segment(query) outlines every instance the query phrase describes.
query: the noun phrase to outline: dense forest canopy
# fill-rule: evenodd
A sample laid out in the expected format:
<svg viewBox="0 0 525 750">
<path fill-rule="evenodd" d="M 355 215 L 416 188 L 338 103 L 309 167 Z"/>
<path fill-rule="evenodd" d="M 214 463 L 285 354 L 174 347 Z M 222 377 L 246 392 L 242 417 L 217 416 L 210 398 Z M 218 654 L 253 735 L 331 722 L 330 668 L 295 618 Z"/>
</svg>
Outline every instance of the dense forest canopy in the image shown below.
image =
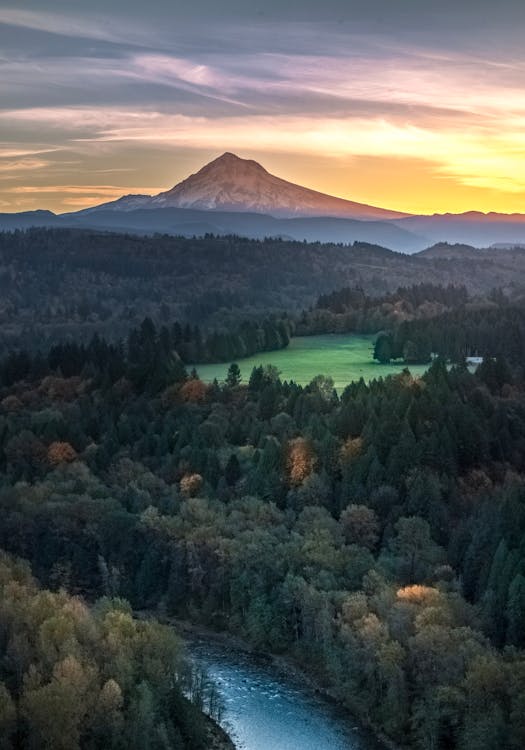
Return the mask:
<svg viewBox="0 0 525 750">
<path fill-rule="evenodd" d="M 525 693 L 525 553 L 522 540 L 525 529 L 525 385 L 518 371 L 488 360 L 473 374 L 461 366 L 449 369 L 438 359 L 420 381 L 406 373 L 369 384 L 353 383 L 339 399 L 325 376 L 305 388 L 280 381 L 275 371 L 255 368 L 248 384 L 239 384 L 234 368 L 228 384 L 208 386 L 180 370 L 163 382 L 156 368 L 137 369 L 137 361 L 124 358 L 125 372 L 108 369 L 105 355 L 77 375 L 65 376 L 57 359 L 55 372 L 38 373 L 39 361 L 25 354 L 30 365 L 23 379 L 12 378 L 0 392 L 2 469 L 0 545 L 11 554 L 27 558 L 44 586 L 90 597 L 125 597 L 134 609 L 155 609 L 243 635 L 259 648 L 287 653 L 306 665 L 357 715 L 403 745 L 471 750 L 522 746 L 525 735 L 522 700 Z M 24 694 L 8 686 L 7 705 L 26 706 Z M 47 671 L 39 684 L 54 686 L 57 678 Z M 110 345 L 100 340 L 101 351 L 112 352 Z M 64 659 L 73 653 L 66 643 Z"/>
<path fill-rule="evenodd" d="M 182 324 L 198 325 L 210 330 L 231 330 L 247 319 L 295 314 L 314 305 L 319 294 L 327 294 L 342 286 L 361 287 L 368 297 L 388 295 L 401 286 L 424 283 L 465 285 L 471 295 L 486 293 L 494 287 L 503 287 L 511 295 L 525 285 L 525 250 L 487 251 L 481 259 L 466 253 L 464 258 L 427 255 L 408 256 L 361 242 L 351 246 L 310 244 L 272 239 L 261 241 L 232 237 L 191 239 L 166 236 L 145 237 L 81 230 L 37 229 L 0 234 L 0 291 L 3 299 L 0 308 L 0 353 L 6 353 L 14 342 L 22 342 L 25 348 L 45 347 L 68 338 L 87 342 L 95 332 L 113 340 L 122 339 L 147 316 L 160 326 L 177 320 Z"/>
<path fill-rule="evenodd" d="M 223 239 L 132 238 L 77 232 L 40 231 L 1 236 L 4 349 L 14 349 L 0 359 L 0 572 L 0 748 L 196 750 L 210 746 L 210 727 L 186 697 L 193 683 L 179 642 L 170 629 L 137 620 L 132 613 L 144 610 L 241 635 L 259 650 L 283 654 L 299 663 L 355 715 L 395 743 L 418 750 L 520 750 L 525 744 L 525 314 L 517 284 L 494 293 L 486 266 L 469 280 L 449 270 L 429 283 L 427 260 L 410 259 L 425 284 L 396 283 L 395 255 L 379 248 L 322 246 Z M 204 384 L 186 364 L 196 360 L 232 360 L 246 352 L 283 347 L 294 332 L 379 331 L 375 355 L 432 362 L 426 375 L 415 379 L 407 369 L 396 376 L 352 383 L 338 396 L 328 373 L 321 373 L 306 387 L 282 381 L 274 367 L 256 367 L 246 383 L 233 360 L 224 383 Z M 218 278 L 232 295 L 230 312 L 212 290 Z M 475 352 L 484 359 L 473 373 L 463 360 Z M 192 305 L 211 294 L 201 320 Z M 75 296 L 81 288 L 89 304 L 83 314 Z M 235 295 L 252 295 L 246 305 Z"/>
<path fill-rule="evenodd" d="M 465 285 L 450 285 L 446 286 L 430 283 L 422 283 L 406 287 L 399 287 L 394 291 L 379 295 L 368 295 L 362 287 L 356 286 L 338 289 L 328 294 L 319 296 L 316 304 L 296 317 L 294 331 L 295 335 L 309 335 L 323 333 L 377 333 L 385 329 L 398 329 L 403 322 L 433 318 L 438 318 L 447 312 L 461 312 L 472 302 Z M 494 292 L 482 296 L 475 304 L 483 306 L 493 305 L 492 300 Z M 508 304 L 507 297 L 503 294 L 498 300 Z"/>
</svg>

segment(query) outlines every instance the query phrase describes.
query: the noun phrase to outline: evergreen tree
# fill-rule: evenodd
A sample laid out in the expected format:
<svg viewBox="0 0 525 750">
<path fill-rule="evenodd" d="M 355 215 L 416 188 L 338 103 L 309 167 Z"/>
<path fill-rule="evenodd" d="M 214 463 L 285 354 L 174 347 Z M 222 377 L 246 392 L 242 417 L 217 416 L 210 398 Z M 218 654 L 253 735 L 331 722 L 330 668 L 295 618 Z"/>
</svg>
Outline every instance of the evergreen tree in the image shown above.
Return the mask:
<svg viewBox="0 0 525 750">
<path fill-rule="evenodd" d="M 507 606 L 507 618 L 508 624 L 507 637 L 507 641 L 511 644 L 521 648 L 525 647 L 525 577 L 519 572 L 512 581 L 509 587 Z"/>
<path fill-rule="evenodd" d="M 389 363 L 393 356 L 393 345 L 392 338 L 389 334 L 381 333 L 377 337 L 374 347 L 373 358 L 377 360 L 382 364 Z"/>
<path fill-rule="evenodd" d="M 232 363 L 229 367 L 227 372 L 226 383 L 228 387 L 233 388 L 239 385 L 242 378 L 240 369 L 237 363 Z"/>
<path fill-rule="evenodd" d="M 229 486 L 234 486 L 241 476 L 241 468 L 237 457 L 235 454 L 231 454 L 229 459 L 226 465 L 224 474 L 226 481 Z"/>
</svg>

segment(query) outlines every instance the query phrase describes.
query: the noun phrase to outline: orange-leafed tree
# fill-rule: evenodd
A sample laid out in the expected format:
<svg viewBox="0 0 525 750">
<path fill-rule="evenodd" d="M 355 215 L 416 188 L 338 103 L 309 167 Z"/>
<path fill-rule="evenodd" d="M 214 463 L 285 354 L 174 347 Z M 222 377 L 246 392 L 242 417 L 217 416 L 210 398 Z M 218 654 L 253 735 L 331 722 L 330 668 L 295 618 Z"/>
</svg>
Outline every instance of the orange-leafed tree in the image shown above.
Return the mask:
<svg viewBox="0 0 525 750">
<path fill-rule="evenodd" d="M 47 451 L 47 457 L 48 461 L 52 466 L 56 466 L 67 463 L 71 463 L 77 459 L 77 453 L 70 443 L 63 441 L 55 441 L 50 444 Z"/>
<path fill-rule="evenodd" d="M 201 475 L 197 473 L 192 473 L 190 474 L 185 474 L 180 481 L 180 489 L 183 495 L 187 497 L 194 497 L 198 494 L 202 487 L 203 483 L 203 479 Z"/>
<path fill-rule="evenodd" d="M 301 437 L 297 437 L 289 442 L 288 448 L 287 465 L 288 478 L 291 485 L 297 486 L 303 483 L 314 471 L 317 459 L 312 446 L 309 441 Z"/>
<path fill-rule="evenodd" d="M 187 381 L 183 384 L 180 390 L 180 394 L 183 401 L 193 403 L 201 403 L 205 401 L 208 391 L 208 385 L 199 379 L 195 378 Z"/>
</svg>

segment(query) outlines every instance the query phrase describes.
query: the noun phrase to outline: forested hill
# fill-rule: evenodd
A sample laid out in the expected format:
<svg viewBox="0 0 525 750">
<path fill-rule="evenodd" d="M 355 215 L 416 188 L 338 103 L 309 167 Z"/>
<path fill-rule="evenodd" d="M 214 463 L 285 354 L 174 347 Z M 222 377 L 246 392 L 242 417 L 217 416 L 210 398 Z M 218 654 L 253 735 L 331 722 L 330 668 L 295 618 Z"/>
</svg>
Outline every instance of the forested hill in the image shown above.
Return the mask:
<svg viewBox="0 0 525 750">
<path fill-rule="evenodd" d="M 66 337 L 88 340 L 95 331 L 114 339 L 123 338 L 147 316 L 160 325 L 173 320 L 202 324 L 215 329 L 236 327 L 240 320 L 253 316 L 259 319 L 275 312 L 297 312 L 314 304 L 319 294 L 328 293 L 341 286 L 360 287 L 370 296 L 379 296 L 392 292 L 409 281 L 415 284 L 431 281 L 444 286 L 464 284 L 471 294 L 484 293 L 497 286 L 510 290 L 525 285 L 525 251 L 513 251 L 512 264 L 504 262 L 505 251 L 495 250 L 484 254 L 481 262 L 470 255 L 452 258 L 401 255 L 376 246 L 361 244 L 351 246 L 311 244 L 270 240 L 252 241 L 235 237 L 187 239 L 166 236 L 142 237 L 88 231 L 50 229 L 0 234 L 0 322 L 4 344 L 24 332 L 24 341 L 44 347 Z"/>
</svg>

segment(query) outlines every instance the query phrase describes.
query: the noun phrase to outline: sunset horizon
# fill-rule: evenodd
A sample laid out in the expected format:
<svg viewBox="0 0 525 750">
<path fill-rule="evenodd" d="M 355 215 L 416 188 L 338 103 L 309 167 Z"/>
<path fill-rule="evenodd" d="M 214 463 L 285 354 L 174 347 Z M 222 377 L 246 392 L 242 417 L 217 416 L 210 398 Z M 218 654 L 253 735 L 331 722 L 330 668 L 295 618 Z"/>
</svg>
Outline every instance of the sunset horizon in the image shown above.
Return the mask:
<svg viewBox="0 0 525 750">
<path fill-rule="evenodd" d="M 496 13 L 488 3 L 478 4 L 476 13 L 444 5 L 439 13 L 401 1 L 394 9 L 383 3 L 327 3 L 322 9 L 309 2 L 287 11 L 271 4 L 263 10 L 243 9 L 235 2 L 226 3 L 220 12 L 204 0 L 184 14 L 161 1 L 152 15 L 139 5 L 115 2 L 107 13 L 99 0 L 85 8 L 55 0 L 48 3 L 26 2 L 23 7 L 0 7 L 0 37 L 3 47 L 0 117 L 0 212 L 15 212 L 40 208 L 61 212 L 85 208 L 130 193 L 154 194 L 171 187 L 226 150 L 259 162 L 270 172 L 286 180 L 339 198 L 413 214 L 480 212 L 525 213 L 525 93 L 522 85 L 525 63 L 518 33 L 525 11 L 511 2 L 506 13 Z"/>
<path fill-rule="evenodd" d="M 189 172 L 182 174 L 180 178 L 161 186 L 151 186 L 145 187 L 129 185 L 110 185 L 92 186 L 88 185 L 34 186 L 24 186 L 15 189 L 15 194 L 26 196 L 27 206 L 20 207 L 13 211 L 3 211 L 10 213 L 38 210 L 46 210 L 58 214 L 84 210 L 130 195 L 142 195 L 151 197 L 170 190 L 225 154 L 231 153 L 243 160 L 256 162 L 272 175 L 298 186 L 330 197 L 414 216 L 426 216 L 451 214 L 456 215 L 475 213 L 487 215 L 494 213 L 504 216 L 525 215 L 525 209 L 513 211 L 508 209 L 508 203 L 503 204 L 501 211 L 491 208 L 482 209 L 474 206 L 454 209 L 437 209 L 409 210 L 396 204 L 394 196 L 388 204 L 377 199 L 361 200 L 352 193 L 344 194 L 314 186 L 305 182 L 301 182 L 266 168 L 265 161 L 256 159 L 247 152 L 224 151 L 222 154 L 211 152 L 204 162 L 198 162 L 192 167 L 193 159 L 189 156 Z"/>
</svg>

